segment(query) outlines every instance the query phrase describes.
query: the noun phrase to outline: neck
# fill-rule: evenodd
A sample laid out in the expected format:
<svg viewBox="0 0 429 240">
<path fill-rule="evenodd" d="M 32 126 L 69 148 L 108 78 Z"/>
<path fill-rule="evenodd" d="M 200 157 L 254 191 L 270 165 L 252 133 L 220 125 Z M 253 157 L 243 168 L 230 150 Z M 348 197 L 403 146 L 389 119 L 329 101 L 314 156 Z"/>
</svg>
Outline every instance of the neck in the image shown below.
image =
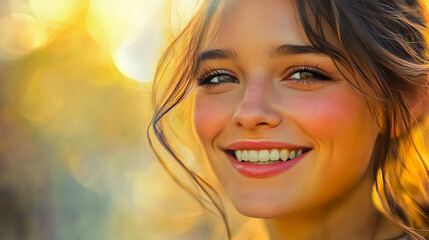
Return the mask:
<svg viewBox="0 0 429 240">
<path fill-rule="evenodd" d="M 380 218 L 380 214 L 373 205 L 372 198 L 372 184 L 371 177 L 365 176 L 351 189 L 348 192 L 332 201 L 308 210 L 293 213 L 274 219 L 265 220 L 271 239 L 286 239 L 303 240 L 310 239 L 314 240 L 321 239 L 330 239 L 334 240 L 345 239 L 357 239 L 361 240 L 368 239 L 373 239 L 376 231 L 377 224 Z"/>
</svg>

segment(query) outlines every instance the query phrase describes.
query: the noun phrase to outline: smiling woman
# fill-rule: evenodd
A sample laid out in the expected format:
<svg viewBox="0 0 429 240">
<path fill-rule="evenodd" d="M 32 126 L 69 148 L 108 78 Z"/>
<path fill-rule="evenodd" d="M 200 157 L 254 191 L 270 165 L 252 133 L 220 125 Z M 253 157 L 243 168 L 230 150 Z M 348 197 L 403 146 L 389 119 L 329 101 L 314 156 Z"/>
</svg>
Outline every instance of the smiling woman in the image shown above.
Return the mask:
<svg viewBox="0 0 429 240">
<path fill-rule="evenodd" d="M 164 133 L 168 125 L 163 117 L 188 96 L 195 96 L 193 121 L 196 134 L 211 166 L 225 193 L 239 212 L 246 216 L 264 219 L 271 239 L 423 239 L 429 227 L 429 182 L 427 154 L 428 138 L 427 121 L 429 97 L 428 74 L 428 29 L 424 1 L 365 1 L 361 0 L 345 1 L 238 0 L 226 1 L 207 0 L 203 2 L 200 10 L 165 52 L 158 65 L 153 94 L 155 113 L 148 131 L 149 140 L 154 144 L 150 129 L 159 142 L 184 169 L 221 213 L 230 237 L 228 219 L 213 187 L 205 180 L 185 165 Z M 160 83 L 166 81 L 171 85 L 161 92 Z M 171 170 L 160 157 L 165 168 L 173 174 Z"/>
</svg>

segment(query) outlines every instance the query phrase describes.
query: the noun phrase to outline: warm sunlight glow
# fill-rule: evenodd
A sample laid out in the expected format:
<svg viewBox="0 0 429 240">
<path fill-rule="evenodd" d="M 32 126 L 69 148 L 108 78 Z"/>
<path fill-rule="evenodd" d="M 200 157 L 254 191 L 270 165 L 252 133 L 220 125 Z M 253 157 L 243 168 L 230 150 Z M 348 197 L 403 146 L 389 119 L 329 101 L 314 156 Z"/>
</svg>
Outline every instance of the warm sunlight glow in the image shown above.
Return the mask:
<svg viewBox="0 0 429 240">
<path fill-rule="evenodd" d="M 75 13 L 77 9 L 82 2 L 81 0 L 28 0 L 31 7 L 35 15 L 39 20 L 51 25 L 58 27 L 60 23 L 64 23 L 72 17 Z"/>
<path fill-rule="evenodd" d="M 161 7 L 165 6 L 165 1 L 111 0 L 106 1 L 94 0 L 91 3 L 87 21 L 88 31 L 96 42 L 111 53 L 114 62 L 120 71 L 126 76 L 132 79 L 142 82 L 146 82 L 150 81 L 153 74 L 155 64 L 158 58 L 162 41 L 161 30 L 162 26 L 160 22 Z"/>
<path fill-rule="evenodd" d="M 189 194 L 181 190 L 161 166 L 150 149 L 146 138 L 145 129 L 151 119 L 150 88 L 157 61 L 168 40 L 164 36 L 172 28 L 176 34 L 186 23 L 197 0 L 0 0 L 0 124 L 1 128 L 0 153 L 0 209 L 4 210 L 0 216 L 0 239 L 204 239 L 208 234 L 207 222 L 210 218 Z M 171 1 L 176 7 L 169 21 L 167 7 Z M 188 124 L 185 130 L 180 121 L 174 129 L 180 132 L 191 129 Z M 191 156 L 191 150 L 183 148 L 182 155 Z M 223 225 L 213 230 L 223 233 Z M 183 141 L 192 142 L 191 138 L 183 136 Z"/>
<path fill-rule="evenodd" d="M 132 79 L 142 82 L 148 82 L 152 80 L 155 68 L 152 67 L 157 60 L 160 54 L 162 38 L 158 28 L 148 27 L 142 32 L 138 34 L 137 38 L 133 39 L 130 38 L 123 42 L 117 51 L 113 52 L 113 60 L 120 71 L 126 76 Z"/>
<path fill-rule="evenodd" d="M 30 15 L 26 14 L 17 13 L 15 14 L 8 15 L 0 19 L 0 60 L 14 59 L 18 57 L 22 56 L 43 45 L 49 40 L 50 33 L 40 21 Z"/>
<path fill-rule="evenodd" d="M 165 93 L 164 86 L 176 86 L 166 77 L 159 80 L 159 88 L 152 93 L 153 78 L 159 58 L 170 42 L 184 28 L 204 0 L 0 0 L 0 239 L 112 239 L 226 239 L 224 226 L 213 204 L 208 204 L 208 209 L 203 209 L 192 196 L 179 187 L 163 167 L 150 147 L 146 133 L 147 127 L 151 122 L 153 112 L 152 99 Z M 172 108 L 160 121 L 170 125 L 164 132 L 177 154 L 182 157 L 185 164 L 217 189 L 221 189 L 197 133 L 194 120 L 196 91 L 192 88 L 183 100 Z M 265 240 L 269 238 L 261 219 L 240 216 L 228 199 L 224 198 L 226 212 L 232 227 L 234 240 Z M 422 169 L 416 154 L 408 149 L 401 149 L 408 160 L 409 171 L 401 174 L 403 186 L 411 188 L 411 180 L 423 175 L 416 170 Z M 161 143 L 154 141 L 154 145 L 169 167 L 188 185 L 195 190 L 197 186 L 176 160 L 166 151 L 161 150 Z M 428 134 L 416 137 L 416 145 L 422 149 L 423 158 L 429 166 L 429 139 Z M 192 44 L 185 40 L 173 60 L 187 58 L 180 52 Z M 163 74 L 178 79 L 173 63 Z M 217 116 L 213 111 L 214 106 L 208 106 L 208 116 Z M 420 193 L 423 186 L 416 186 L 414 193 Z M 374 200 L 380 208 L 379 198 L 374 195 Z M 424 125 L 429 130 L 429 116 Z M 208 202 L 208 197 L 201 197 L 202 202 Z M 406 198 L 407 204 L 414 198 Z"/>
</svg>

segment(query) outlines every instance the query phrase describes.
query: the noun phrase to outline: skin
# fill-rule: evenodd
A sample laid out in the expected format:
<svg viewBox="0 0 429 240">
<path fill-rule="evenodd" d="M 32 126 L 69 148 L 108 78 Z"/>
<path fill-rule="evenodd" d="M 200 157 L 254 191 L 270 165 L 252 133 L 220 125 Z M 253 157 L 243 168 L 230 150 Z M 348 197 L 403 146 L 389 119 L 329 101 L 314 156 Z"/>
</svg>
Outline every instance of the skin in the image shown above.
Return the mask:
<svg viewBox="0 0 429 240">
<path fill-rule="evenodd" d="M 247 216 L 265 219 L 271 239 L 386 239 L 400 235 L 401 231 L 374 208 L 371 196 L 372 182 L 370 158 L 376 138 L 380 130 L 366 106 L 359 96 L 343 78 L 328 57 L 320 53 L 269 55 L 270 50 L 284 44 L 310 46 L 309 42 L 299 22 L 293 1 L 277 0 L 234 0 L 227 5 L 218 31 L 205 39 L 201 52 L 213 49 L 229 49 L 235 53 L 235 57 L 207 60 L 200 63 L 199 74 L 204 76 L 209 68 L 220 70 L 233 77 L 227 78 L 225 83 L 211 86 L 202 85 L 197 88 L 194 122 L 197 133 L 203 145 L 213 170 L 230 199 L 240 213 Z M 312 148 L 311 152 L 296 165 L 287 171 L 272 177 L 255 179 L 243 176 L 233 168 L 223 150 L 227 145 L 240 140 L 261 141 L 266 140 L 287 142 Z M 310 82 L 294 78 L 296 72 L 293 67 L 307 65 L 329 76 L 329 80 L 317 80 Z"/>
</svg>

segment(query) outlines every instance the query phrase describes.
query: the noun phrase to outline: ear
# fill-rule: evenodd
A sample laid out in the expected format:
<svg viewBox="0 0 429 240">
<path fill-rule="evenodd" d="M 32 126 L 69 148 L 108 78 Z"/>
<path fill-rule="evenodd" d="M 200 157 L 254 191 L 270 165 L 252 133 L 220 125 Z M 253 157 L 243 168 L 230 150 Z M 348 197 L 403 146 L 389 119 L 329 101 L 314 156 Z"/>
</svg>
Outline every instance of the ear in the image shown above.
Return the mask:
<svg viewBox="0 0 429 240">
<path fill-rule="evenodd" d="M 427 78 L 426 84 L 416 95 L 407 99 L 409 104 L 411 113 L 412 119 L 410 119 L 412 124 L 419 120 L 426 115 L 429 114 L 429 74 Z"/>
<path fill-rule="evenodd" d="M 429 76 L 428 74 L 426 85 L 417 90 L 414 95 L 411 95 L 406 98 L 406 104 L 408 105 L 410 113 L 409 117 L 410 125 L 413 126 L 417 123 L 424 121 L 425 116 L 429 116 Z M 398 137 L 402 134 L 405 129 L 405 125 L 402 123 L 394 128 L 394 132 L 391 133 L 391 137 L 394 138 Z"/>
</svg>

